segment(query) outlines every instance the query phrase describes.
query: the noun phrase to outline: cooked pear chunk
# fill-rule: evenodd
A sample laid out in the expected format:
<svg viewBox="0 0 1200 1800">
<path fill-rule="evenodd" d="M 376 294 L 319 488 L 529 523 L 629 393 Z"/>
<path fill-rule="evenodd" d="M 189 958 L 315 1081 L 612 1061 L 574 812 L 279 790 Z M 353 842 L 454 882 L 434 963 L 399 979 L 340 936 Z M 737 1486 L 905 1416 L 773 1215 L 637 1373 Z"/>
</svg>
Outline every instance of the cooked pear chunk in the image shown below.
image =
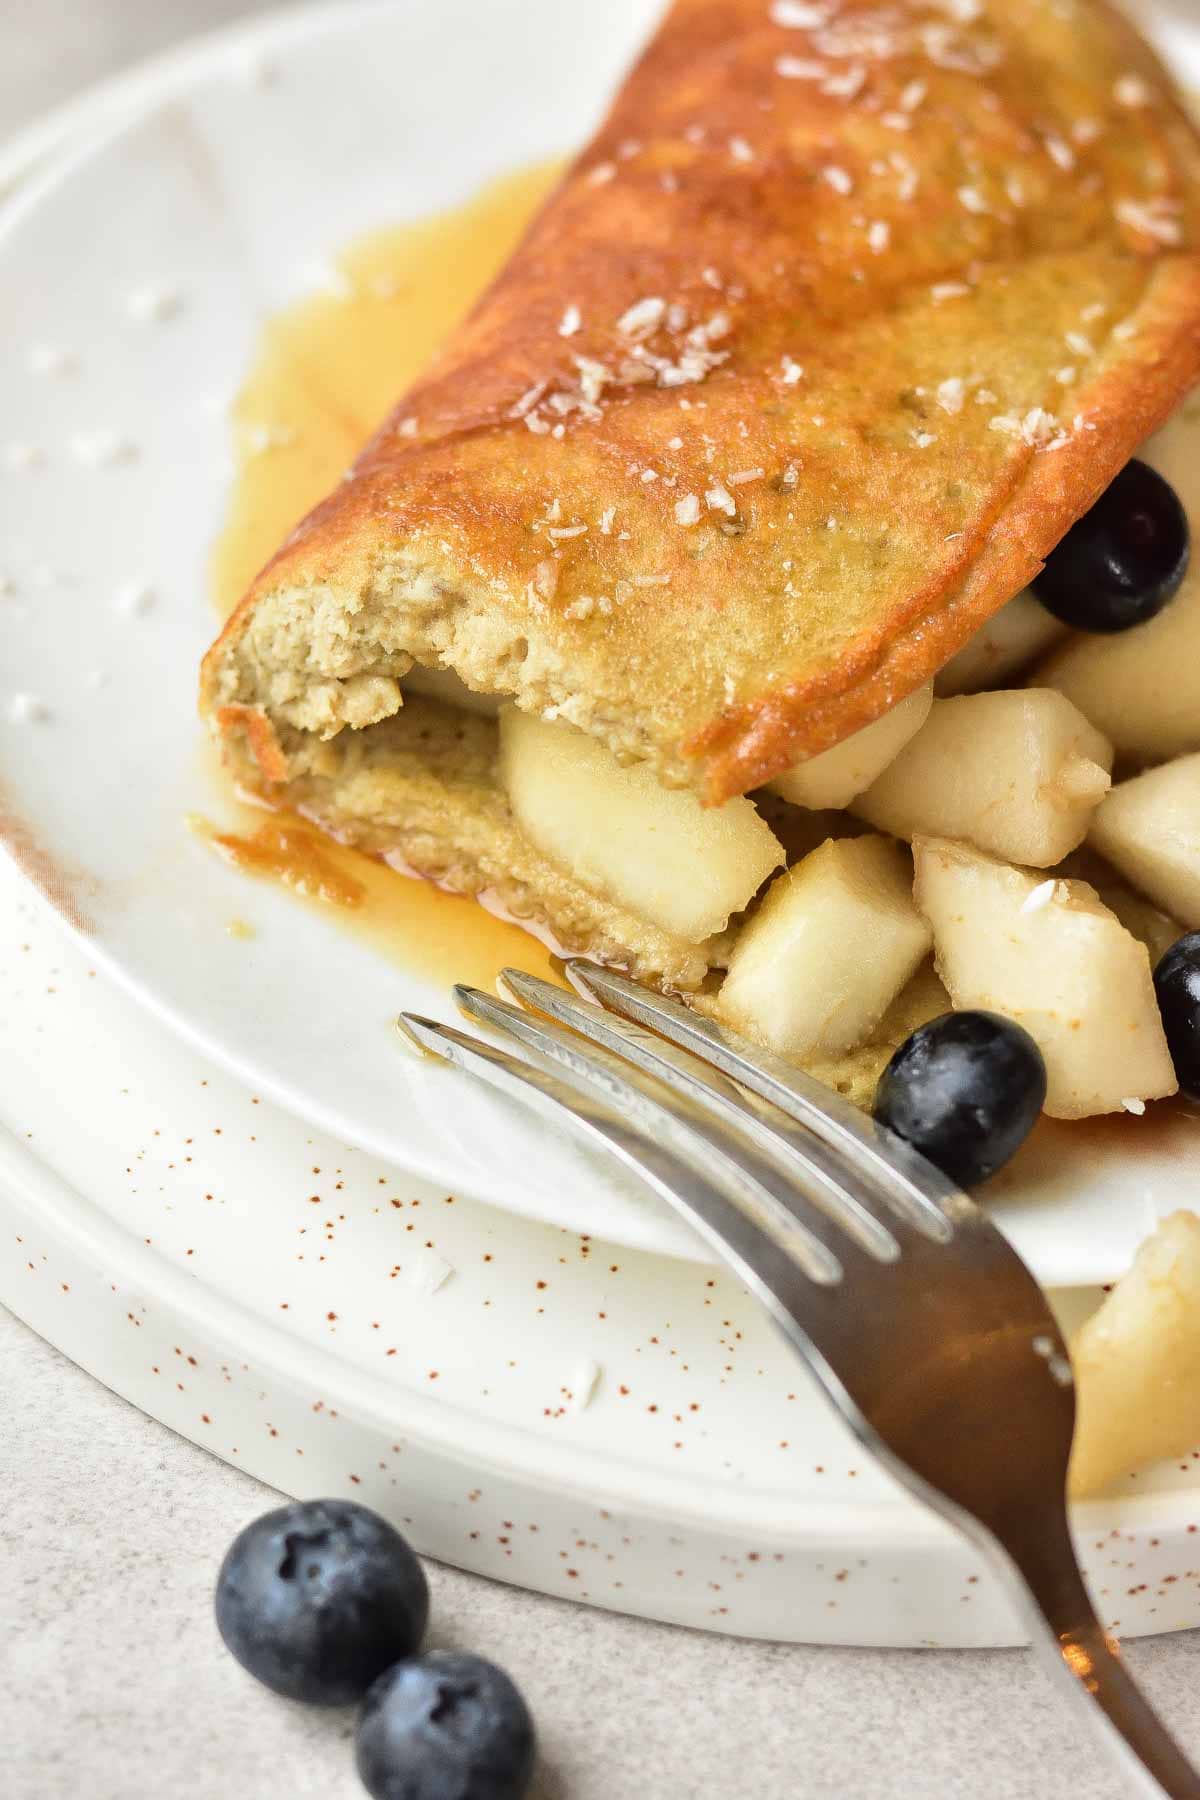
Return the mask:
<svg viewBox="0 0 1200 1800">
<path fill-rule="evenodd" d="M 928 717 L 933 699 L 932 684 L 916 691 L 872 723 L 833 748 L 798 765 L 769 784 L 772 790 L 794 805 L 815 810 L 845 808 L 877 778 L 921 728 Z"/>
<path fill-rule="evenodd" d="M 1147 947 L 1153 967 L 1184 932 L 1184 925 L 1156 907 L 1140 893 L 1136 892 L 1092 846 L 1086 844 L 1065 861 L 1055 873 L 1067 878 L 1082 880 L 1094 887 L 1100 900 L 1129 932 Z"/>
<path fill-rule="evenodd" d="M 1077 1387 L 1077 1427 L 1070 1471 L 1071 1490 L 1077 1496 L 1089 1495 L 1110 1486 L 1116 1479 L 1152 1461 L 1182 1456 L 1200 1442 L 1200 1217 L 1182 1210 L 1167 1217 L 1139 1251 L 1133 1265 L 1078 1332 L 1071 1347 Z"/>
<path fill-rule="evenodd" d="M 1037 1040 L 1046 1062 L 1049 1085 L 1045 1111 L 1057 1118 L 1075 1118 L 1120 1111 L 1126 1103 L 1174 1094 L 1177 1084 L 1154 993 L 1149 954 L 1083 882 L 1059 879 L 1047 881 L 995 860 L 966 845 L 934 839 L 914 840 L 916 902 L 933 930 L 936 965 L 957 1010 L 977 1008 L 999 1012 L 1021 1023 Z"/>
<path fill-rule="evenodd" d="M 1176 760 L 1115 787 L 1095 813 L 1088 841 L 1141 892 L 1189 929 L 1200 927 L 1200 753 Z"/>
<path fill-rule="evenodd" d="M 698 943 L 724 929 L 731 915 L 745 908 L 767 877 L 785 861 L 781 845 L 748 799 L 736 798 L 719 808 L 704 809 L 692 793 L 662 787 L 649 765 L 620 766 L 605 747 L 569 725 L 545 722 L 509 706 L 500 720 L 500 775 L 516 819 L 530 841 L 584 884 L 686 941 Z"/>
<path fill-rule="evenodd" d="M 1110 787 L 1111 745 L 1068 700 L 1048 690 L 1006 690 L 935 701 L 927 723 L 872 786 L 854 804 L 853 810 L 879 829 L 907 839 L 922 833 L 966 840 L 1009 861 L 1041 868 L 1055 865 L 1084 839 L 1093 810 Z"/>
<path fill-rule="evenodd" d="M 940 699 L 1011 684 L 1010 678 L 1067 635 L 1068 628 L 1045 609 L 1030 590 L 1022 591 L 976 633 L 936 677 L 935 692 Z"/>
<path fill-rule="evenodd" d="M 1144 624 L 1114 635 L 1074 634 L 1034 670 L 1030 680 L 1040 688 L 1055 688 L 1072 701 L 1113 744 L 1118 754 L 1137 763 L 1158 762 L 1200 750 L 1200 569 L 1195 561 L 1178 595 L 1157 617 Z"/>
<path fill-rule="evenodd" d="M 932 934 L 912 901 L 910 860 L 907 851 L 889 839 L 872 836 L 827 842 L 774 881 L 759 909 L 739 933 L 717 1004 L 720 1015 L 740 1031 L 780 1053 L 795 1056 L 836 1055 L 856 1047 L 867 1038 L 928 953 Z"/>
</svg>

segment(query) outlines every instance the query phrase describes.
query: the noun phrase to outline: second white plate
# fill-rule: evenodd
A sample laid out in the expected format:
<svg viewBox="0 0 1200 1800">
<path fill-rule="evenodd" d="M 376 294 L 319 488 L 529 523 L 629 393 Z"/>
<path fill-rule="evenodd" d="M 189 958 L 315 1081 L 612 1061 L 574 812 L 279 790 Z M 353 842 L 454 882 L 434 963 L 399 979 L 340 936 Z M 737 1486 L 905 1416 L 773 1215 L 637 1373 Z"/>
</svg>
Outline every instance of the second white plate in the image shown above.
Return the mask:
<svg viewBox="0 0 1200 1800">
<path fill-rule="evenodd" d="M 217 805 L 201 761 L 194 700 L 197 665 L 211 631 L 206 568 L 228 485 L 226 400 L 248 363 L 263 318 L 294 295 L 303 272 L 364 231 L 451 204 L 507 168 L 563 153 L 581 139 L 658 10 L 657 0 L 611 0 L 604 8 L 564 8 L 555 0 L 445 0 L 437 9 L 406 0 L 294 15 L 197 55 L 190 76 L 177 56 L 161 86 L 143 79 L 132 116 L 103 139 L 44 173 L 5 211 L 0 228 L 0 754 L 3 834 L 11 851 L 92 947 L 92 954 L 208 1054 L 311 1122 L 418 1174 L 527 1215 L 636 1246 L 696 1257 L 706 1254 L 690 1231 L 540 1123 L 399 1050 L 390 1025 L 400 1008 L 450 1013 L 441 984 L 383 963 L 372 949 L 278 892 L 228 871 L 187 832 L 187 814 Z M 1108 1129 L 1048 1137 L 996 1199 L 1007 1231 L 1050 1285 L 1112 1280 L 1158 1213 L 1178 1204 L 1185 1165 L 1200 1174 L 1200 1140 L 1184 1120 L 1134 1132 Z M 158 284 L 179 301 L 169 317 L 145 324 L 130 314 L 129 297 Z M 125 604 L 131 586 L 152 591 L 149 611 Z M 228 934 L 234 915 L 254 927 L 251 941 Z"/>
</svg>

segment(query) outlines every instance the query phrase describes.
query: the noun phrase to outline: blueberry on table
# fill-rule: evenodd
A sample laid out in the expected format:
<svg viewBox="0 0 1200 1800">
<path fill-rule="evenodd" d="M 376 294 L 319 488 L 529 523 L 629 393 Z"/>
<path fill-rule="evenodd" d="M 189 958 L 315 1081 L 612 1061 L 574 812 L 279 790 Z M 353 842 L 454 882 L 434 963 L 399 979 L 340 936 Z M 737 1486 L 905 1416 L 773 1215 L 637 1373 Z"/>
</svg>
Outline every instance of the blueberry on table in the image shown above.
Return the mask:
<svg viewBox="0 0 1200 1800">
<path fill-rule="evenodd" d="M 535 1758 L 535 1733 L 530 1713 L 518 1689 L 503 1671 L 480 1657 L 464 1653 L 436 1652 L 392 1667 L 375 1682 L 362 1705 L 356 1740 L 356 1764 L 360 1777 L 373 1800 L 521 1800 L 530 1786 Z"/>
<path fill-rule="evenodd" d="M 428 1620 L 429 1596 L 424 1570 L 403 1537 L 373 1511 L 350 1502 L 329 1500 L 296 1503 L 263 1515 L 237 1535 L 222 1564 L 216 1588 L 216 1619 L 224 1644 L 248 1672 L 280 1695 L 325 1706 L 357 1702 L 381 1672 L 419 1648 Z"/>
<path fill-rule="evenodd" d="M 1038 599 L 1053 615 L 1078 630 L 1094 633 L 1118 633 L 1151 619 L 1176 595 L 1189 564 L 1190 536 L 1186 514 L 1174 490 L 1164 478 L 1147 465 L 1136 460 L 1129 463 L 1085 516 L 1078 520 L 1053 552 L 1031 586 Z"/>
<path fill-rule="evenodd" d="M 909 1143 L 960 1187 L 972 1187 L 987 1180 L 1015 1154 L 1036 1122 L 1046 1098 L 1047 1078 L 1042 1054 L 1032 1036 L 1012 1020 L 981 1010 L 946 1014 L 917 1029 L 895 1053 L 879 1081 L 875 1105 L 876 1120 Z"/>
<path fill-rule="evenodd" d="M 1154 973 L 1155 989 L 1167 1041 L 1182 1092 L 1190 1098 L 1200 1100 L 1200 932 L 1193 932 L 1178 940 L 1162 957 Z"/>
</svg>

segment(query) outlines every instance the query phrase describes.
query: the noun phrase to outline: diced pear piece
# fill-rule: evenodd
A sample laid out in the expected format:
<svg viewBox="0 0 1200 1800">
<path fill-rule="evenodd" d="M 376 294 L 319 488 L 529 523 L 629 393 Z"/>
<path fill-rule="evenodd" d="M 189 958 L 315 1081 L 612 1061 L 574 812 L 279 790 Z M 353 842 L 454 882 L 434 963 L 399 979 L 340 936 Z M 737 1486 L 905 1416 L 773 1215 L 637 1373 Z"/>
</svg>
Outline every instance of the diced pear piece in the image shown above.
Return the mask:
<svg viewBox="0 0 1200 1800">
<path fill-rule="evenodd" d="M 963 844 L 934 839 L 914 840 L 916 902 L 933 929 L 936 965 L 957 1010 L 988 1009 L 1015 1019 L 1035 1037 L 1046 1061 L 1049 1088 L 1045 1111 L 1057 1118 L 1076 1118 L 1121 1110 L 1126 1100 L 1147 1100 L 1175 1093 L 1177 1084 L 1154 993 L 1148 951 L 1119 922 L 1086 883 L 1061 879 L 1050 882 L 995 860 Z"/>
<path fill-rule="evenodd" d="M 1133 889 L 1093 847 L 1085 845 L 1068 859 L 1056 873 L 1066 878 L 1082 880 L 1094 887 L 1100 900 L 1129 932 L 1147 947 L 1153 967 L 1184 932 L 1184 926 Z"/>
<path fill-rule="evenodd" d="M 816 810 L 845 808 L 877 778 L 921 728 L 928 717 L 933 699 L 932 684 L 913 693 L 879 718 L 838 745 L 798 765 L 769 784 L 771 789 L 793 805 Z"/>
<path fill-rule="evenodd" d="M 1177 597 L 1154 619 L 1126 631 L 1109 635 L 1074 634 L 1033 671 L 1031 680 L 1038 688 L 1055 688 L 1073 702 L 1113 744 L 1118 754 L 1137 763 L 1158 762 L 1200 750 L 1200 567 L 1194 562 Z"/>
<path fill-rule="evenodd" d="M 739 933 L 717 1004 L 718 1013 L 736 1029 L 780 1053 L 793 1056 L 834 1055 L 852 1049 L 867 1038 L 928 953 L 932 934 L 913 904 L 909 853 L 891 840 L 870 836 L 827 842 L 774 881 L 760 907 Z"/>
<path fill-rule="evenodd" d="M 1045 609 L 1030 590 L 1021 591 L 969 640 L 936 677 L 935 692 L 940 699 L 1010 684 L 1007 680 L 1068 634 L 1068 628 Z"/>
<path fill-rule="evenodd" d="M 691 792 L 664 788 L 648 765 L 621 766 L 604 746 L 567 724 L 549 723 L 508 706 L 500 720 L 500 775 L 517 821 L 531 843 L 589 887 L 685 941 L 697 943 L 724 929 L 731 915 L 745 907 L 769 875 L 786 860 L 780 845 L 749 799 L 735 798 L 719 808 L 705 809 Z"/>
<path fill-rule="evenodd" d="M 1180 1457 L 1200 1442 L 1200 1217 L 1182 1210 L 1167 1217 L 1139 1251 L 1133 1265 L 1078 1332 L 1072 1345 L 1078 1405 L 1076 1434 L 1070 1471 L 1073 1495 L 1090 1495 L 1109 1486 L 1118 1478 L 1154 1460 Z"/>
<path fill-rule="evenodd" d="M 1092 822 L 1088 842 L 1112 863 L 1137 889 L 1191 930 L 1200 927 L 1200 753 L 1177 759 L 1115 787 L 1099 808 Z"/>
<path fill-rule="evenodd" d="M 853 810 L 877 828 L 903 838 L 924 834 L 967 840 L 1007 860 L 1041 868 L 1055 865 L 1084 839 L 1093 810 L 1109 789 L 1112 754 L 1110 745 L 1067 700 L 1048 690 L 1007 690 L 934 701 L 928 722 L 878 780 L 854 803 Z"/>
</svg>

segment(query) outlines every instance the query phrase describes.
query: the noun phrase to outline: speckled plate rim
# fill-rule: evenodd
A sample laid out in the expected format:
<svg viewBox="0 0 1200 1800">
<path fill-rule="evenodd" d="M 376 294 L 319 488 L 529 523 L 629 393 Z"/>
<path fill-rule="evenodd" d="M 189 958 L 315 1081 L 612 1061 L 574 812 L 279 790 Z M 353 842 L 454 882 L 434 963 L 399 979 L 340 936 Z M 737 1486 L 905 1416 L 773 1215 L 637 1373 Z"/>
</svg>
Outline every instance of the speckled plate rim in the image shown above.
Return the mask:
<svg viewBox="0 0 1200 1800">
<path fill-rule="evenodd" d="M 229 1344 L 277 1382 L 304 1393 L 333 1391 L 360 1421 L 390 1435 L 399 1430 L 438 1450 L 460 1454 L 463 1440 L 452 1424 L 459 1411 L 381 1378 L 371 1378 L 334 1353 L 313 1350 L 201 1280 L 179 1271 L 128 1233 L 101 1206 L 51 1172 L 8 1131 L 0 1127 L 0 1185 L 38 1219 L 42 1228 L 67 1240 L 109 1278 L 136 1290 L 147 1290 L 204 1344 Z M 614 1482 L 612 1463 L 585 1450 L 548 1445 L 532 1431 L 495 1430 L 472 1414 L 470 1460 L 482 1469 L 523 1477 L 581 1502 L 636 1506 L 639 1513 L 695 1528 L 757 1529 L 835 1548 L 847 1544 L 847 1506 L 769 1497 L 741 1488 L 698 1497 L 694 1481 L 674 1481 L 639 1463 L 626 1463 L 627 1489 Z M 1120 1529 L 1182 1530 L 1196 1521 L 1196 1494 L 1186 1490 L 1084 1502 L 1073 1509 L 1074 1528 L 1083 1535 Z M 852 1509 L 853 1542 L 923 1553 L 944 1546 L 951 1534 L 933 1515 L 911 1506 L 898 1492 L 897 1503 L 862 1501 Z"/>
</svg>

